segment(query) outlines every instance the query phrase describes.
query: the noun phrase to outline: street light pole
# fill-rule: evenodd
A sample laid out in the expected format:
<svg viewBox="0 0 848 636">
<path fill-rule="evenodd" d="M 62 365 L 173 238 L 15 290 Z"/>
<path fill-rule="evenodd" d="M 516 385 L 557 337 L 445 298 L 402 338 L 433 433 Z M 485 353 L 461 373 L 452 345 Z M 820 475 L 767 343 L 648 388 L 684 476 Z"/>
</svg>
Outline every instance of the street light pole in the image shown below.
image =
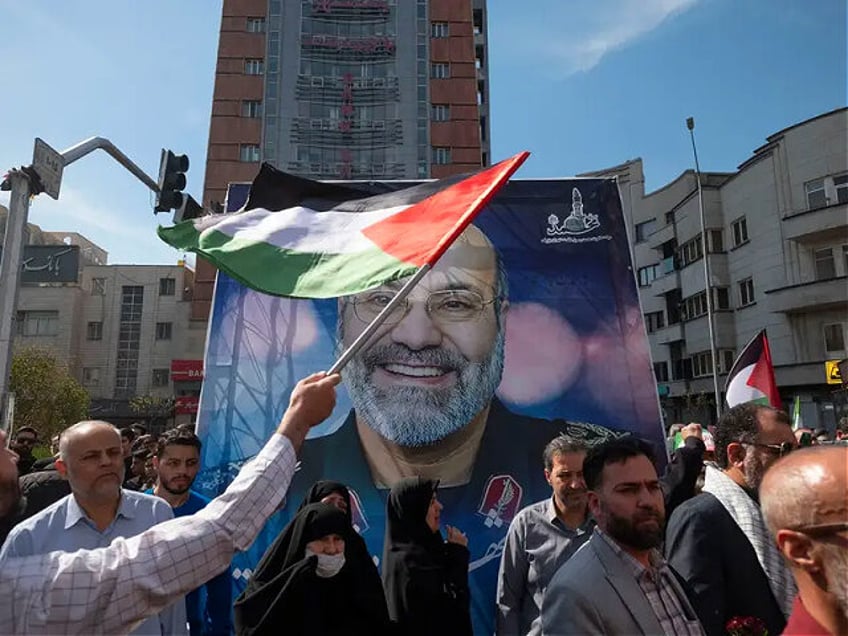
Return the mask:
<svg viewBox="0 0 848 636">
<path fill-rule="evenodd" d="M 29 175 L 20 170 L 11 170 L 7 178 L 11 191 L 9 208 L 6 223 L 2 254 L 0 261 L 0 325 L 0 398 L 5 409 L 12 356 L 13 335 L 19 288 L 19 272 L 25 238 L 31 191 Z"/>
<path fill-rule="evenodd" d="M 155 193 L 160 191 L 159 185 L 109 140 L 101 137 L 92 137 L 59 153 L 51 148 L 40 139 L 36 139 L 33 166 L 10 171 L 0 188 L 11 191 L 2 255 L 0 259 L 0 399 L 5 405 L 10 377 L 15 321 L 19 289 L 21 262 L 25 238 L 25 233 L 31 196 L 44 192 L 57 200 L 64 167 L 98 149 L 105 151 Z"/>
<path fill-rule="evenodd" d="M 718 364 L 715 334 L 712 289 L 704 207 L 700 168 L 694 134 L 694 118 L 690 117 L 685 122 L 690 133 L 696 172 L 698 203 L 699 207 L 703 261 L 706 295 L 706 303 L 713 383 L 716 414 L 716 422 L 721 417 L 721 401 L 718 377 Z"/>
</svg>

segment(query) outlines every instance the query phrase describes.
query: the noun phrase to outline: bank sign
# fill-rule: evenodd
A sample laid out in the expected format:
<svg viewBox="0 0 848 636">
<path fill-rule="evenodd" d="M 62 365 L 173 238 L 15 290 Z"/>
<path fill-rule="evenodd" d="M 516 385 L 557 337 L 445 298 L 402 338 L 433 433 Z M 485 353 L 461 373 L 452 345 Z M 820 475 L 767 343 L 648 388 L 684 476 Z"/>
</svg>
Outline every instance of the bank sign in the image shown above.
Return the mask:
<svg viewBox="0 0 848 636">
<path fill-rule="evenodd" d="M 21 263 L 21 283 L 78 283 L 80 264 L 80 246 L 60 244 L 62 245 L 25 245 L 23 249 L 23 257 Z"/>
</svg>

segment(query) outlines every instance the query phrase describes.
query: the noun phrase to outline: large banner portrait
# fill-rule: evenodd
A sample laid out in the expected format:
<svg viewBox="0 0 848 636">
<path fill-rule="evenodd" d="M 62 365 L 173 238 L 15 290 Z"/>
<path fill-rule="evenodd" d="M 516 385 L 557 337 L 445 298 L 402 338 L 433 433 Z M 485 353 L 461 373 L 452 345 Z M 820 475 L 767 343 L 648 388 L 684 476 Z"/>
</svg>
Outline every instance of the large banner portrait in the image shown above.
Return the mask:
<svg viewBox="0 0 848 636">
<path fill-rule="evenodd" d="M 522 507 L 552 496 L 543 471 L 542 448 L 561 432 L 590 443 L 627 431 L 653 442 L 662 458 L 664 443 L 656 390 L 616 181 L 607 179 L 513 180 L 504 187 L 344 370 L 333 417 L 312 431 L 283 507 L 270 521 L 252 548 L 234 559 L 234 582 L 240 592 L 261 556 L 300 504 L 310 485 L 321 478 L 342 481 L 350 488 L 355 526 L 377 562 L 383 553 L 385 502 L 389 487 L 402 476 L 418 475 L 440 479 L 441 522 L 466 532 L 471 555 L 470 580 L 475 634 L 493 634 L 497 572 L 509 523 Z M 327 368 L 390 300 L 404 280 L 341 299 L 315 301 L 273 297 L 252 291 L 219 272 L 210 322 L 198 427 L 203 443 L 202 472 L 196 483 L 210 496 L 223 490 L 244 462 L 256 454 L 275 430 L 298 378 Z M 237 210 L 246 202 L 248 185 L 231 185 L 227 209 Z M 368 184 L 383 191 L 399 184 Z"/>
</svg>

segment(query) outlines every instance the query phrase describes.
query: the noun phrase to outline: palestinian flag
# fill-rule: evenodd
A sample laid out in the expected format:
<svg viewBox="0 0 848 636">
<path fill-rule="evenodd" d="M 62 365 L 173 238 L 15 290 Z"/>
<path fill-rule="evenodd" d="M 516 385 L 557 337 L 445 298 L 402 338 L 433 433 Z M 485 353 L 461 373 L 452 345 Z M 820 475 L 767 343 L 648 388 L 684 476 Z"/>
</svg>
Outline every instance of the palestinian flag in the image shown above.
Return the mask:
<svg viewBox="0 0 848 636">
<path fill-rule="evenodd" d="M 761 330 L 746 346 L 737 358 L 728 375 L 725 387 L 726 401 L 729 407 L 748 402 L 756 402 L 778 408 L 782 406 L 775 379 L 771 357 L 765 330 Z"/>
<path fill-rule="evenodd" d="M 196 252 L 248 287 L 272 295 L 308 298 L 329 298 L 352 294 L 410 275 L 425 264 L 433 265 L 530 154 L 524 152 L 470 176 L 452 177 L 373 196 L 352 186 L 313 181 L 286 174 L 264 163 L 252 186 L 245 208 L 238 213 L 208 215 L 158 229 L 159 237 L 175 248 Z"/>
</svg>

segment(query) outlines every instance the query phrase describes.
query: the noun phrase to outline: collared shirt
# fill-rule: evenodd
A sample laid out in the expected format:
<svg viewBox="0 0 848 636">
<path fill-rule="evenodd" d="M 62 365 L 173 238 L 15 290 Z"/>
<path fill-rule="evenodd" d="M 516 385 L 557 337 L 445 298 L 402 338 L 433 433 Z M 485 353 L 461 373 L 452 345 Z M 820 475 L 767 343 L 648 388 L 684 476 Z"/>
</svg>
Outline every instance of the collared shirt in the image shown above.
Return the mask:
<svg viewBox="0 0 848 636">
<path fill-rule="evenodd" d="M 158 498 L 122 489 L 116 515 L 108 527 L 101 532 L 80 506 L 73 494 L 66 496 L 20 524 L 11 531 L 0 553 L 0 561 L 6 558 L 23 557 L 55 551 L 65 551 L 70 552 L 81 549 L 92 549 L 108 546 L 116 537 L 132 537 L 159 523 L 174 518 L 169 504 Z M 177 605 L 166 609 L 157 617 L 152 617 L 140 625 L 134 634 L 186 634 L 185 607 Z"/>
<path fill-rule="evenodd" d="M 197 514 L 164 522 L 132 538 L 117 538 L 106 548 L 51 553 L 25 557 L 0 559 L 0 634 L 63 634 L 126 633 L 147 617 L 158 612 L 227 567 L 235 550 L 247 549 L 280 502 L 290 482 L 296 463 L 295 451 L 288 439 L 275 434 L 257 457 L 245 466 L 225 492 Z"/>
<path fill-rule="evenodd" d="M 814 618 L 809 613 L 802 601 L 799 594 L 794 600 L 791 614 L 783 632 L 783 636 L 830 636 L 831 633 Z"/>
<path fill-rule="evenodd" d="M 186 595 L 185 604 L 190 636 L 229 636 L 233 629 L 231 617 L 232 611 L 232 589 L 230 567 L 226 570 Z M 172 509 L 175 517 L 184 517 L 198 512 L 210 503 L 209 499 L 193 490 L 189 490 L 188 497 L 183 504 Z M 153 489 L 148 489 L 145 494 L 153 494 Z"/>
<path fill-rule="evenodd" d="M 541 606 L 544 593 L 551 579 L 558 569 L 589 539 L 595 521 L 588 517 L 576 530 L 567 527 L 557 515 L 555 501 L 551 498 L 532 504 L 519 512 L 510 524 L 498 575 L 497 598 L 497 633 L 504 636 L 518 634 L 535 636 L 541 634 Z"/>
<path fill-rule="evenodd" d="M 651 567 L 647 568 L 630 554 L 625 551 L 608 535 L 599 528 L 594 529 L 618 556 L 633 575 L 642 591 L 645 595 L 664 633 L 668 636 L 703 636 L 703 631 L 698 620 L 688 619 L 683 606 L 689 601 L 678 597 L 676 588 L 672 583 L 674 575 L 658 550 L 651 550 L 649 558 Z"/>
</svg>

